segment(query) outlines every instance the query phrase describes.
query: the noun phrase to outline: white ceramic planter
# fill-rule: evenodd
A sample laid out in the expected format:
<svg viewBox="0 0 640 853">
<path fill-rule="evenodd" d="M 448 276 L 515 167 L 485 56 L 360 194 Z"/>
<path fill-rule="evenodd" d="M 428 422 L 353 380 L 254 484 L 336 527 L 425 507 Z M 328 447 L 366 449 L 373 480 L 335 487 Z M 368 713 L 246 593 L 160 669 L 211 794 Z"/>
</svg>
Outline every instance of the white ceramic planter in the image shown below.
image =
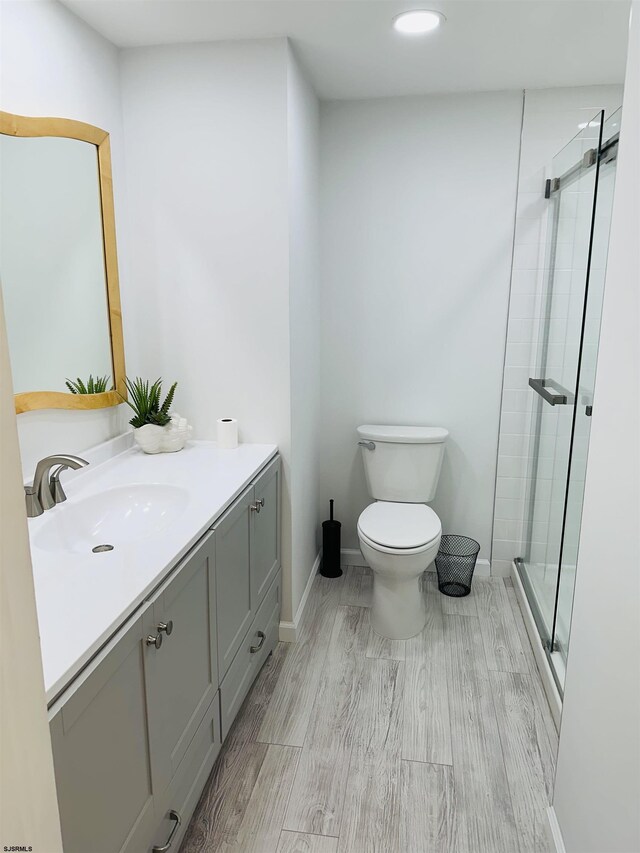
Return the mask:
<svg viewBox="0 0 640 853">
<path fill-rule="evenodd" d="M 147 454 L 153 454 L 179 451 L 183 449 L 192 430 L 185 419 L 176 414 L 172 414 L 170 423 L 165 426 L 160 426 L 149 424 L 134 430 L 134 438 L 138 446 Z"/>
</svg>

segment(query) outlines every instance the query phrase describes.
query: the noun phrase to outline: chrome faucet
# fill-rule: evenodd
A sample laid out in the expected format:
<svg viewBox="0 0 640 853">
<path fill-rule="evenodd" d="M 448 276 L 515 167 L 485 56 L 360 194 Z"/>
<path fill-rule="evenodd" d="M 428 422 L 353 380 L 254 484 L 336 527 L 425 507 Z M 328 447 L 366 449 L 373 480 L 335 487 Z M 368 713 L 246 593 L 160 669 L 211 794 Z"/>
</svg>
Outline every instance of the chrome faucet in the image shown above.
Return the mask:
<svg viewBox="0 0 640 853">
<path fill-rule="evenodd" d="M 59 479 L 61 471 L 71 468 L 76 470 L 89 464 L 85 459 L 68 454 L 60 454 L 47 457 L 37 463 L 33 484 L 25 487 L 27 515 L 30 518 L 39 516 L 45 511 L 66 500 L 66 495 Z"/>
</svg>

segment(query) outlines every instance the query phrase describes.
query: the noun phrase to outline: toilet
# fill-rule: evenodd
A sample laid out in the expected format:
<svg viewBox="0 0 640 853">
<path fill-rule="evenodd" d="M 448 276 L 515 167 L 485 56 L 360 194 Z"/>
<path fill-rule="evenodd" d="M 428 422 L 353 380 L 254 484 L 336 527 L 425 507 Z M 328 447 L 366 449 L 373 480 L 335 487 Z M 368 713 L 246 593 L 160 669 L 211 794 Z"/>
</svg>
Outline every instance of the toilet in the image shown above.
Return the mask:
<svg viewBox="0 0 640 853">
<path fill-rule="evenodd" d="M 425 625 L 426 617 L 421 588 L 421 576 L 435 558 L 439 547 L 442 531 L 440 520 L 435 512 L 426 504 L 434 498 L 442 464 L 448 430 L 437 427 L 364 425 L 357 428 L 369 494 L 375 500 L 359 516 L 357 528 L 361 552 L 372 570 L 374 579 L 371 624 L 377 634 L 390 639 L 407 639 L 420 633 Z"/>
</svg>

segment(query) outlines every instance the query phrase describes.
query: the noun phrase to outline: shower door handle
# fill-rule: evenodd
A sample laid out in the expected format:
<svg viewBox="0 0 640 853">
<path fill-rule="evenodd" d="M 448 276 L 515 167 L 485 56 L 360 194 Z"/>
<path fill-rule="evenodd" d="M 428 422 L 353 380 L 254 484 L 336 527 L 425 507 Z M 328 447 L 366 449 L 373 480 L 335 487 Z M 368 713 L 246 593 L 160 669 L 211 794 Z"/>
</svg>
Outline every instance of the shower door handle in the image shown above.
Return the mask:
<svg viewBox="0 0 640 853">
<path fill-rule="evenodd" d="M 568 401 L 566 394 L 551 391 L 548 387 L 550 383 L 555 384 L 550 380 L 529 378 L 528 385 L 547 402 L 552 406 L 559 405 L 566 405 Z"/>
</svg>

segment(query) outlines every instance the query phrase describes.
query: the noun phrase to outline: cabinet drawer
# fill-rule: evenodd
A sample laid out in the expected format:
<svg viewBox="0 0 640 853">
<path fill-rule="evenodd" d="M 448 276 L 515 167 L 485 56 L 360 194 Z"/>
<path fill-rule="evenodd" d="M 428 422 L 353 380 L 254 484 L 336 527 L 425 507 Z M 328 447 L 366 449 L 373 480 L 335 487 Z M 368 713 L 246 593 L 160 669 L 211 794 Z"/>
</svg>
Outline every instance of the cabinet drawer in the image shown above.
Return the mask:
<svg viewBox="0 0 640 853">
<path fill-rule="evenodd" d="M 177 852 L 210 772 L 221 747 L 219 715 L 219 695 L 216 693 L 168 788 L 156 803 L 156 829 L 148 852 L 155 853 L 156 848 L 162 848 L 171 839 L 169 850 Z M 175 812 L 180 818 L 180 825 L 176 828 L 177 819 L 170 812 Z"/>
<path fill-rule="evenodd" d="M 279 573 L 266 594 L 264 600 L 231 665 L 221 685 L 220 692 L 221 724 L 223 741 L 225 739 L 232 723 L 247 693 L 264 662 L 277 643 L 280 612 L 280 591 L 281 581 Z"/>
</svg>

